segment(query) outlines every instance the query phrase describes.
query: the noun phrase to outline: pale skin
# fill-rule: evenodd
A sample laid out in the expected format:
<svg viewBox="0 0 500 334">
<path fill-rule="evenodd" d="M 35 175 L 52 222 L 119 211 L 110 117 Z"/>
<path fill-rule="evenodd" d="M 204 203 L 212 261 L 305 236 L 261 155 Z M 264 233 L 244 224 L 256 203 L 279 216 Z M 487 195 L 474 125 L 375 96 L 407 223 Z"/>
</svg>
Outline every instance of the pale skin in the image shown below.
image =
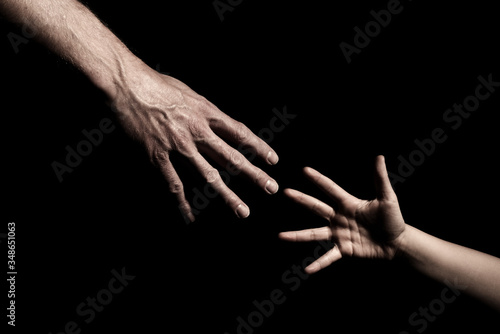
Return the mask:
<svg viewBox="0 0 500 334">
<path fill-rule="evenodd" d="M 175 78 L 158 73 L 138 58 L 82 4 L 74 0 L 1 0 L 0 11 L 5 17 L 29 30 L 37 40 L 81 70 L 107 97 L 107 102 L 116 113 L 119 121 L 128 134 L 143 144 L 152 162 L 159 168 L 169 185 L 170 190 L 177 198 L 181 212 L 193 222 L 195 217 L 185 194 L 183 184 L 169 157 L 172 151 L 179 152 L 189 163 L 193 164 L 205 180 L 211 184 L 238 217 L 246 218 L 251 210 L 223 181 L 217 169 L 207 162 L 206 157 L 210 157 L 224 168 L 230 168 L 234 174 L 241 173 L 270 195 L 278 191 L 278 183 L 262 170 L 253 164 L 239 151 L 232 146 L 241 147 L 271 165 L 277 164 L 279 158 L 274 150 L 245 126 L 222 112 L 206 99 Z"/>
<path fill-rule="evenodd" d="M 348 193 L 333 181 L 312 168 L 305 167 L 304 174 L 337 204 L 336 210 L 329 205 L 313 197 L 293 189 L 285 189 L 285 194 L 294 201 L 302 205 L 329 222 L 329 226 L 280 233 L 279 237 L 285 241 L 304 242 L 318 240 L 333 240 L 336 246 L 305 268 L 306 273 L 313 274 L 344 257 L 374 258 L 392 260 L 397 258 L 407 262 L 418 271 L 443 283 L 453 282 L 456 287 L 500 311 L 500 259 L 496 257 L 434 237 L 405 223 L 400 210 L 397 197 L 390 183 L 383 156 L 377 156 L 375 166 L 375 178 L 376 198 L 372 200 L 361 200 Z"/>
<path fill-rule="evenodd" d="M 228 143 L 246 147 L 270 165 L 278 163 L 277 153 L 241 123 L 234 120 L 222 112 L 205 98 L 197 94 L 182 82 L 153 70 L 139 59 L 84 6 L 75 0 L 1 0 L 0 10 L 7 18 L 29 29 L 37 40 L 81 70 L 106 96 L 126 132 L 143 144 L 152 160 L 160 169 L 169 184 L 170 191 L 176 195 L 181 210 L 191 221 L 195 218 L 185 195 L 183 184 L 169 158 L 171 151 L 177 151 L 195 166 L 207 182 L 211 183 L 238 217 L 247 217 L 250 212 L 248 206 L 224 184 L 217 170 L 205 160 L 204 155 L 209 156 L 225 167 L 229 166 L 247 176 L 269 194 L 277 193 L 278 187 L 276 181 L 249 161 Z M 433 237 L 405 223 L 401 214 L 396 196 L 389 182 L 383 157 L 377 157 L 376 178 L 377 198 L 371 201 L 361 200 L 349 194 L 332 181 L 311 168 L 305 168 L 305 174 L 337 202 L 337 210 L 321 201 L 295 190 L 287 189 L 285 194 L 327 220 L 331 226 L 313 229 L 280 233 L 280 238 L 291 241 L 307 241 L 333 239 L 338 245 L 306 268 L 307 273 L 317 272 L 344 256 L 391 259 L 398 257 L 404 258 L 415 268 L 425 274 L 440 281 L 459 281 L 465 291 L 500 311 L 500 259 L 492 256 Z"/>
</svg>

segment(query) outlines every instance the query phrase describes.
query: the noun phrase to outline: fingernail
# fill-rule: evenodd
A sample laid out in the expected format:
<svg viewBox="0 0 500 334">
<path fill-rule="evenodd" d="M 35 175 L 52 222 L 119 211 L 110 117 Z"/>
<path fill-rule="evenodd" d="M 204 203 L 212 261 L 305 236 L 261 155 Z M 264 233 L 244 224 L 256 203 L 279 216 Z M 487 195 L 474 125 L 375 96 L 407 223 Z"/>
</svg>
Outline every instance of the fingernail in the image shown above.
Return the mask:
<svg viewBox="0 0 500 334">
<path fill-rule="evenodd" d="M 239 219 L 240 218 L 244 218 L 248 217 L 250 212 L 249 213 L 249 209 L 246 205 L 242 204 L 239 204 L 236 209 L 235 212 Z"/>
<path fill-rule="evenodd" d="M 267 156 L 267 161 L 269 164 L 274 165 L 279 161 L 279 157 L 278 156 L 275 152 L 271 151 L 270 150 Z"/>
<path fill-rule="evenodd" d="M 278 191 L 279 187 L 275 180 L 268 180 L 265 185 L 265 190 L 270 194 L 274 194 Z"/>
</svg>

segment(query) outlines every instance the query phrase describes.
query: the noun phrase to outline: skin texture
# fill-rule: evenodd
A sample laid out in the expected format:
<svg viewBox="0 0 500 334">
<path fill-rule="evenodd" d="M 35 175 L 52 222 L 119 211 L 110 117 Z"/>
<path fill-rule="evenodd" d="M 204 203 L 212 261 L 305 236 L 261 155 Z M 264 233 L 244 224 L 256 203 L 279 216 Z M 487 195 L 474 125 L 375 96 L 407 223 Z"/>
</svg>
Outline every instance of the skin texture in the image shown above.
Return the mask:
<svg viewBox="0 0 500 334">
<path fill-rule="evenodd" d="M 337 245 L 304 269 L 309 274 L 317 272 L 343 257 L 377 258 L 390 260 L 399 259 L 406 262 L 421 273 L 446 284 L 450 284 L 500 311 L 500 259 L 490 255 L 437 238 L 406 224 L 401 213 L 396 195 L 390 183 L 383 156 L 377 156 L 375 166 L 375 176 L 376 198 L 370 201 L 359 199 L 349 194 L 333 181 L 311 168 L 306 167 L 303 172 L 310 180 L 331 197 L 338 207 L 334 210 L 330 205 L 297 190 L 285 189 L 285 194 L 293 200 L 329 222 L 329 226 L 298 231 L 281 232 L 278 236 L 284 240 L 298 242 L 318 240 L 333 240 Z"/>
<path fill-rule="evenodd" d="M 196 218 L 185 195 L 183 184 L 169 158 L 173 151 L 178 152 L 193 164 L 206 181 L 212 185 L 238 217 L 245 218 L 251 213 L 248 207 L 221 179 L 219 172 L 205 160 L 204 156 L 208 156 L 225 168 L 231 168 L 233 172 L 246 176 L 269 194 L 278 192 L 278 185 L 274 179 L 248 161 L 243 155 L 230 145 L 242 146 L 272 166 L 279 161 L 275 151 L 243 124 L 232 119 L 203 97 L 175 78 L 161 74 L 149 67 L 129 51 L 125 45 L 84 6 L 76 0 L 1 0 L 0 5 L 0 14 L 31 32 L 38 41 L 82 71 L 107 97 L 107 103 L 112 107 L 125 131 L 145 147 L 152 162 L 160 169 L 168 183 L 170 190 L 177 198 L 181 212 L 192 221 Z"/>
<path fill-rule="evenodd" d="M 169 158 L 169 153 L 175 151 L 181 154 L 193 164 L 208 183 L 221 194 L 227 204 L 241 219 L 249 216 L 249 209 L 243 201 L 224 184 L 218 171 L 205 160 L 204 155 L 208 156 L 225 168 L 229 168 L 245 175 L 268 193 L 273 195 L 279 189 L 276 181 L 246 159 L 243 154 L 233 148 L 225 141 L 251 148 L 254 153 L 270 164 L 277 163 L 277 155 L 265 142 L 256 136 L 243 124 L 232 119 L 220 111 L 211 103 L 178 80 L 145 68 L 142 73 L 148 73 L 147 77 L 142 76 L 137 82 L 132 81 L 120 88 L 116 97 L 113 101 L 113 108 L 119 111 L 120 120 L 125 130 L 134 138 L 143 143 L 153 163 L 159 167 L 170 186 L 170 191 L 176 195 L 181 209 L 190 219 L 195 220 L 184 192 L 182 182 Z"/>
</svg>

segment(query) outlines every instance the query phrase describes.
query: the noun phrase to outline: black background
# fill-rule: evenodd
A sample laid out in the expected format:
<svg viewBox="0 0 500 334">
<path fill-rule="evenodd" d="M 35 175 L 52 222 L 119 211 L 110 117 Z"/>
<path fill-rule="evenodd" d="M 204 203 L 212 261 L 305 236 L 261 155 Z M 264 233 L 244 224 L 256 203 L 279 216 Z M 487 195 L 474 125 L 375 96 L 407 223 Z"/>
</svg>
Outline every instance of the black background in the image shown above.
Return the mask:
<svg viewBox="0 0 500 334">
<path fill-rule="evenodd" d="M 243 122 L 256 133 L 269 126 L 275 108 L 297 115 L 270 143 L 280 156 L 279 165 L 270 167 L 257 160 L 253 162 L 279 181 L 280 193 L 270 197 L 243 178 L 233 177 L 229 185 L 252 208 L 249 219 L 238 220 L 219 197 L 213 199 L 192 224 L 186 225 L 164 180 L 140 148 L 117 127 L 76 169 L 59 183 L 50 163 L 64 160 L 66 144 L 74 147 L 83 137 L 81 130 L 96 128 L 103 117 L 114 119 L 98 91 L 76 70 L 32 40 L 15 52 L 6 35 L 11 32 L 21 35 L 21 29 L 1 21 L 1 49 L 3 182 L 2 231 L 10 220 L 17 222 L 17 329 L 30 328 L 42 333 L 60 333 L 68 321 L 77 321 L 83 333 L 154 331 L 237 333 L 237 317 L 245 318 L 256 309 L 251 302 L 266 300 L 274 289 L 282 290 L 286 299 L 254 332 L 261 333 L 313 332 L 318 333 L 416 332 L 407 317 L 440 296 L 443 286 L 401 264 L 347 258 L 302 281 L 295 292 L 281 275 L 311 256 L 318 244 L 288 244 L 277 239 L 279 231 L 325 225 L 324 221 L 288 201 L 281 192 L 285 187 L 297 188 L 326 200 L 325 195 L 303 179 L 302 166 L 314 166 L 359 198 L 373 198 L 373 158 L 384 153 L 390 171 L 397 173 L 399 155 L 406 157 L 416 148 L 413 140 L 429 138 L 433 128 L 442 127 L 448 136 L 413 174 L 395 187 L 406 222 L 446 240 L 499 256 L 496 208 L 498 204 L 498 90 L 455 131 L 442 120 L 445 110 L 474 92 L 479 74 L 500 81 L 498 40 L 499 22 L 493 4 L 420 1 L 402 2 L 403 9 L 348 65 L 338 45 L 343 41 L 352 45 L 355 25 L 362 28 L 372 18 L 369 11 L 387 8 L 387 1 L 338 1 L 333 3 L 245 0 L 220 20 L 211 1 L 164 2 L 145 0 L 139 2 L 107 1 L 85 2 L 145 63 L 183 81 L 230 116 Z M 425 334 L 469 330 L 484 332 L 498 321 L 498 313 L 463 294 L 426 328 Z M 108 285 L 112 269 L 123 269 L 136 278 L 88 325 L 76 313 L 76 306 Z M 203 181 L 189 165 L 176 162 L 190 200 L 195 187 L 203 191 Z"/>
</svg>

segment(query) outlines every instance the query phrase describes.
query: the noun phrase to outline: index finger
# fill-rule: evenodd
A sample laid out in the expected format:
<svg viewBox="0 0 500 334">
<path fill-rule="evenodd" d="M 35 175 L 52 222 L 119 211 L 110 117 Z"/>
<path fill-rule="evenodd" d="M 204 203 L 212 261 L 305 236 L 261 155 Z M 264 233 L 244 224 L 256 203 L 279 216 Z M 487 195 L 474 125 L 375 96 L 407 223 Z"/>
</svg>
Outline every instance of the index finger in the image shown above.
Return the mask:
<svg viewBox="0 0 500 334">
<path fill-rule="evenodd" d="M 296 190 L 288 188 L 284 190 L 284 194 L 296 202 L 307 208 L 319 216 L 325 219 L 330 221 L 335 216 L 335 212 L 332 207 L 317 199 L 311 196 Z"/>
<path fill-rule="evenodd" d="M 333 181 L 319 172 L 309 167 L 305 167 L 304 172 L 317 186 L 329 195 L 336 201 L 340 202 L 351 199 L 356 199 Z"/>
<path fill-rule="evenodd" d="M 233 119 L 220 111 L 220 119 L 210 121 L 210 126 L 213 131 L 223 138 L 228 140 L 238 145 L 238 149 L 245 149 L 258 156 L 269 164 L 274 165 L 278 162 L 279 158 L 275 151 L 261 138 L 254 134 L 247 126 L 240 122 Z M 252 157 L 247 159 L 251 161 Z"/>
</svg>

